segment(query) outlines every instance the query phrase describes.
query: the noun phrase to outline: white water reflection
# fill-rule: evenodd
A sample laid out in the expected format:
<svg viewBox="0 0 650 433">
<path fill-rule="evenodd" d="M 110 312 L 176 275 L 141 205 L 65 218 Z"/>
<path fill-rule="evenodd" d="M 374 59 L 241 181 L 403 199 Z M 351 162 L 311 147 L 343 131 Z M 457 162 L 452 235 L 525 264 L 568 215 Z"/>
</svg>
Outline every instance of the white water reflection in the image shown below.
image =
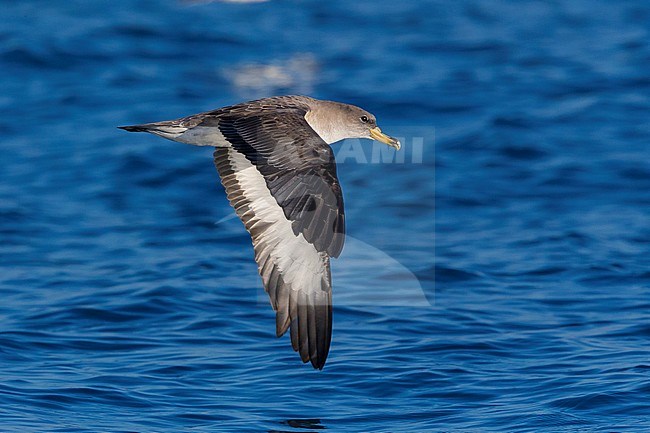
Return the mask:
<svg viewBox="0 0 650 433">
<path fill-rule="evenodd" d="M 223 70 L 223 74 L 241 96 L 254 98 L 283 93 L 306 94 L 313 93 L 317 80 L 319 65 L 315 57 L 308 53 L 300 53 L 292 56 L 285 60 L 278 60 L 266 63 L 249 63 Z"/>
</svg>

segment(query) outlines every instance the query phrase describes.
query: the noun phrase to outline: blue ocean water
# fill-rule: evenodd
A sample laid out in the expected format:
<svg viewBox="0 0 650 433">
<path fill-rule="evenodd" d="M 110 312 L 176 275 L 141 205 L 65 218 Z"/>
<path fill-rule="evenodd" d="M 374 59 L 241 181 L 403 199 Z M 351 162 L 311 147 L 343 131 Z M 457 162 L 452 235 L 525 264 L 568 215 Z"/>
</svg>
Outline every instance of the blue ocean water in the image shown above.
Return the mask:
<svg viewBox="0 0 650 433">
<path fill-rule="evenodd" d="M 0 173 L 0 432 L 249 432 L 649 431 L 650 427 L 650 5 L 644 1 L 344 1 L 188 2 L 123 0 L 34 1 L 4 2 L 0 30 Z M 120 131 L 118 125 L 169 119 L 257 97 L 297 93 L 357 104 L 376 114 L 383 130 L 404 140 L 403 163 L 393 154 L 375 153 L 372 142 L 335 144 L 345 199 L 349 238 L 343 254 L 333 265 L 335 311 L 332 350 L 322 373 L 302 364 L 286 337 L 275 339 L 273 314 L 257 276 L 249 237 L 230 210 L 208 150 Z"/>
</svg>

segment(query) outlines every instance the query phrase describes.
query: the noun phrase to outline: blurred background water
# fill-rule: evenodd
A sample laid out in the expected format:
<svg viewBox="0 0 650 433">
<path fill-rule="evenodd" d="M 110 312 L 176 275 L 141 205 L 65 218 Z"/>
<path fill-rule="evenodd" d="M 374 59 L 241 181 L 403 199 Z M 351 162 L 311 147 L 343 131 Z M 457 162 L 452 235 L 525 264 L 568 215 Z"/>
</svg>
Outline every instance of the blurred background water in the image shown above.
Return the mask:
<svg viewBox="0 0 650 433">
<path fill-rule="evenodd" d="M 2 3 L 0 31 L 0 173 L 0 432 L 119 432 L 238 431 L 303 432 L 545 431 L 648 431 L 650 427 L 650 164 L 650 5 L 644 1 L 341 1 L 182 2 L 164 1 L 26 1 Z M 372 163 L 372 143 L 341 144 L 339 174 L 344 190 L 350 239 L 341 258 L 333 264 L 335 309 L 333 344 L 327 366 L 321 373 L 301 364 L 286 338 L 274 339 L 273 315 L 257 276 L 248 234 L 232 215 L 212 164 L 210 151 L 116 130 L 117 125 L 169 119 L 257 97 L 296 93 L 357 104 L 376 114 L 384 130 L 405 140 L 405 163 Z M 421 162 L 412 157 L 419 142 L 423 146 Z"/>
</svg>

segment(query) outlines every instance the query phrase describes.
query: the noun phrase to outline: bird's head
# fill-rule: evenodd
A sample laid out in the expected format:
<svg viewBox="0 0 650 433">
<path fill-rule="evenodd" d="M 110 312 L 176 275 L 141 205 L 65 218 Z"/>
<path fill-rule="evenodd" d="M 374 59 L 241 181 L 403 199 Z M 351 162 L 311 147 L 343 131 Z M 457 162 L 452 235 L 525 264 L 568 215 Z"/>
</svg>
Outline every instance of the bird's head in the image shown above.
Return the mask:
<svg viewBox="0 0 650 433">
<path fill-rule="evenodd" d="M 369 138 L 386 144 L 399 150 L 401 146 L 400 141 L 383 133 L 377 125 L 376 117 L 367 111 L 355 106 L 347 105 L 343 119 L 345 124 L 345 128 L 350 134 L 347 138 Z"/>
<path fill-rule="evenodd" d="M 312 128 L 329 144 L 343 139 L 356 138 L 367 138 L 376 140 L 388 145 L 398 150 L 401 146 L 399 140 L 384 134 L 378 126 L 374 115 L 358 107 L 352 105 L 329 101 L 317 101 L 310 112 L 306 115 L 306 119 Z"/>
</svg>

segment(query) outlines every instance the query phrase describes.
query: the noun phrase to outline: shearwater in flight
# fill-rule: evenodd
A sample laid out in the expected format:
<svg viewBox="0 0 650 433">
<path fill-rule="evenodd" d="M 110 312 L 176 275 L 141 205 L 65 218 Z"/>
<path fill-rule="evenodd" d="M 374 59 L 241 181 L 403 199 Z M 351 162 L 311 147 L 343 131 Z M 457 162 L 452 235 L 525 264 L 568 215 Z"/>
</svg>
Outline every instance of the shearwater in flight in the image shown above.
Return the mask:
<svg viewBox="0 0 650 433">
<path fill-rule="evenodd" d="M 278 96 L 234 105 L 174 120 L 119 127 L 128 131 L 150 133 L 175 141 L 194 145 L 215 147 L 214 160 L 229 201 L 251 236 L 256 260 L 265 290 L 276 313 L 276 333 L 279 338 L 290 328 L 291 344 L 304 363 L 310 361 L 314 368 L 322 370 L 329 352 L 332 329 L 332 293 L 330 257 L 339 257 L 344 244 L 345 224 L 342 192 L 337 176 L 335 158 L 330 144 L 346 138 L 368 138 L 377 140 L 399 150 L 401 142 L 381 132 L 372 114 L 356 106 L 330 101 L 323 101 L 304 96 Z"/>
</svg>

